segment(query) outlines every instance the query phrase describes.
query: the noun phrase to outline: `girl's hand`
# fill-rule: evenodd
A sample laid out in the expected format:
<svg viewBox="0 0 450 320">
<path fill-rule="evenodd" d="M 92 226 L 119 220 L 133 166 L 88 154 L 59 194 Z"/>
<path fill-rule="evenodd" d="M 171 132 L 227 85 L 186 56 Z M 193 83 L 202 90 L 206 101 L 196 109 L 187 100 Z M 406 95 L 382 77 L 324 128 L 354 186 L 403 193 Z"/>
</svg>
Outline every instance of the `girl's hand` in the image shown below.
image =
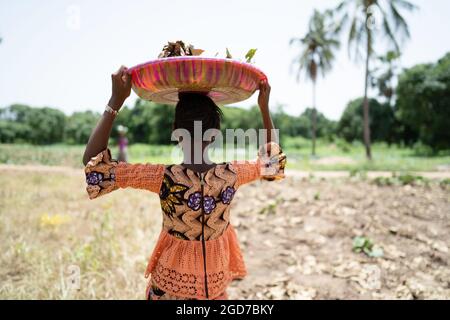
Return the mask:
<svg viewBox="0 0 450 320">
<path fill-rule="evenodd" d="M 131 89 L 131 75 L 127 73 L 127 69 L 125 66 L 121 66 L 118 71 L 117 71 L 111 75 L 112 83 L 112 94 L 108 105 L 115 110 L 119 110 L 128 96 L 130 95 Z"/>
<path fill-rule="evenodd" d="M 258 102 L 259 108 L 260 106 L 261 111 L 265 111 L 269 109 L 269 100 L 271 88 L 269 84 L 267 79 L 260 81 L 259 91 Z"/>
<path fill-rule="evenodd" d="M 271 88 L 266 78 L 260 82 L 259 90 L 258 103 L 261 113 L 263 121 L 264 128 L 266 129 L 266 142 L 275 141 L 275 135 L 272 135 L 274 129 L 274 125 L 270 115 L 269 108 L 269 100 Z"/>
</svg>

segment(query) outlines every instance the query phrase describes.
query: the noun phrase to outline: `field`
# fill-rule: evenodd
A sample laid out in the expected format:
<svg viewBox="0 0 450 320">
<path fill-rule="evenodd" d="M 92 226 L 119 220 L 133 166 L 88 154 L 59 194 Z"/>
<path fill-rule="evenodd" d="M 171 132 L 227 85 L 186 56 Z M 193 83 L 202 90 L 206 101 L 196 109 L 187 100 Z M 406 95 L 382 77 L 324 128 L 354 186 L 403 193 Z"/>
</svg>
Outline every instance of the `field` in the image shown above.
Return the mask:
<svg viewBox="0 0 450 320">
<path fill-rule="evenodd" d="M 395 145 L 391 146 L 381 143 L 373 145 L 373 161 L 366 162 L 363 145 L 358 143 L 350 144 L 339 140 L 333 143 L 322 141 L 318 141 L 317 156 L 313 158 L 310 154 L 310 141 L 302 138 L 287 138 L 283 143 L 283 149 L 288 156 L 288 168 L 309 171 L 321 170 L 326 171 L 396 171 L 400 172 L 417 171 L 450 171 L 450 151 L 430 156 L 429 151 L 420 147 L 414 148 L 403 148 Z M 72 146 L 63 145 L 41 146 L 0 144 L 0 164 L 37 164 L 57 166 L 68 166 L 78 168 L 82 168 L 81 157 L 85 147 L 78 145 Z M 129 148 L 130 162 L 175 163 L 181 159 L 178 149 L 171 146 L 136 144 Z M 251 150 L 247 153 L 250 158 L 256 155 L 256 150 Z M 223 162 L 223 159 L 213 155 L 213 159 Z M 114 155 L 116 149 L 113 145 L 112 150 Z"/>
<path fill-rule="evenodd" d="M 289 157 L 300 160 L 291 162 L 286 179 L 280 182 L 256 182 L 242 188 L 237 194 L 232 210 L 232 222 L 236 227 L 243 250 L 249 274 L 244 280 L 233 283 L 229 290 L 229 298 L 248 299 L 419 299 L 450 298 L 449 248 L 450 244 L 450 180 L 443 178 L 449 171 L 435 172 L 437 180 L 406 174 L 372 176 L 357 161 L 345 167 L 344 177 L 336 178 L 331 174 L 300 173 L 297 168 L 309 171 L 313 169 L 336 170 L 344 166 L 342 157 L 351 159 L 362 150 L 339 151 L 314 159 L 307 156 L 309 150 L 297 150 L 288 144 L 286 151 Z M 43 147 L 0 145 L 0 237 L 0 299 L 143 299 L 146 283 L 143 274 L 160 229 L 162 220 L 158 197 L 144 191 L 120 190 L 95 200 L 87 200 L 80 157 L 84 148 L 80 146 L 55 146 Z M 375 162 L 368 168 L 401 172 L 403 168 L 412 171 L 444 170 L 450 163 L 448 155 L 431 158 L 419 157 L 415 160 L 412 150 L 393 148 L 389 152 L 377 153 L 387 146 L 377 145 Z M 171 153 L 171 148 L 136 145 L 130 151 L 133 162 L 163 162 Z M 319 147 L 319 155 L 331 151 L 333 146 Z M 316 161 L 326 159 L 319 166 Z"/>
</svg>

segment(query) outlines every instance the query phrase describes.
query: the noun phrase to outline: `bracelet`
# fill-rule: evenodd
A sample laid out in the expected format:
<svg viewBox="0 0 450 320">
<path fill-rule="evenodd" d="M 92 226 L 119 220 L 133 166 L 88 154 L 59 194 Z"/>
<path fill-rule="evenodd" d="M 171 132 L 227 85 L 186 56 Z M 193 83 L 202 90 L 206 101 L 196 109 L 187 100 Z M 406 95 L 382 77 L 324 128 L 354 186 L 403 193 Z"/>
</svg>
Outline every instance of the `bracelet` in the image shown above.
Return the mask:
<svg viewBox="0 0 450 320">
<path fill-rule="evenodd" d="M 116 110 L 115 110 L 108 105 L 106 105 L 105 110 L 107 112 L 115 116 L 120 112 Z"/>
</svg>

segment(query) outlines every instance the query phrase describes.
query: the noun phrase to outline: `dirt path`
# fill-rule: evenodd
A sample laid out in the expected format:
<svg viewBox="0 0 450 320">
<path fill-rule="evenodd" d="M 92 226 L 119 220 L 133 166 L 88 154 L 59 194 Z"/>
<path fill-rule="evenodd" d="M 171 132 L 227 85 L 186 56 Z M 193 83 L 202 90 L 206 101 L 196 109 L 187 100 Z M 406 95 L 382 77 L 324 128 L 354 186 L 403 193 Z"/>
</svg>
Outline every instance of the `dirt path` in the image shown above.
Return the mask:
<svg viewBox="0 0 450 320">
<path fill-rule="evenodd" d="M 286 170 L 286 175 L 292 177 L 303 178 L 307 178 L 312 175 L 318 178 L 345 178 L 349 177 L 349 171 L 310 171 L 290 170 Z M 409 173 L 420 176 L 430 179 L 443 179 L 450 178 L 450 171 L 437 171 L 433 172 L 409 172 Z M 367 171 L 365 173 L 368 178 L 372 179 L 378 177 L 391 177 L 393 172 L 387 171 Z"/>
</svg>

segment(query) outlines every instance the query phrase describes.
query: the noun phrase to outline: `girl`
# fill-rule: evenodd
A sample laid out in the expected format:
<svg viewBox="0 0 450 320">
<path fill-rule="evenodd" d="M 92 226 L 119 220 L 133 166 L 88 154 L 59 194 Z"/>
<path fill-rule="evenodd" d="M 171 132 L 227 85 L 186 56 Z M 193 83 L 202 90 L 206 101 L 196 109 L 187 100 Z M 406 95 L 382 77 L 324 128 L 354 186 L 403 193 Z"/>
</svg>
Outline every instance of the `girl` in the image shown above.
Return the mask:
<svg viewBox="0 0 450 320">
<path fill-rule="evenodd" d="M 192 148 L 183 147 L 184 163 L 171 165 L 155 164 L 130 164 L 112 160 L 107 144 L 114 119 L 131 90 L 131 77 L 127 72 L 127 68 L 121 67 L 112 77 L 112 96 L 102 117 L 90 137 L 83 158 L 85 169 L 88 195 L 92 199 L 120 188 L 130 187 L 147 190 L 159 194 L 163 217 L 163 225 L 158 241 L 148 264 L 145 276 L 150 277 L 146 295 L 147 299 L 227 299 L 226 288 L 233 279 L 242 278 L 246 275 L 246 270 L 235 232 L 230 222 L 230 205 L 237 188 L 256 179 L 273 180 L 283 178 L 286 159 L 280 148 L 272 139 L 273 124 L 269 112 L 269 101 L 270 87 L 267 80 L 260 83 L 258 101 L 267 135 L 268 143 L 261 148 L 256 161 L 217 163 L 211 163 L 205 151 L 214 138 L 209 141 L 181 141 L 185 147 L 190 144 Z M 194 136 L 194 121 L 201 121 L 203 134 L 207 129 L 219 129 L 222 113 L 218 106 L 206 95 L 198 93 L 179 93 L 179 101 L 175 109 L 174 129 L 184 129 Z M 200 160 L 194 164 L 191 160 L 196 144 L 202 150 Z"/>
<path fill-rule="evenodd" d="M 120 161 L 127 162 L 128 160 L 128 154 L 127 150 L 128 146 L 128 140 L 126 136 L 127 130 L 129 130 L 125 127 L 119 124 L 118 129 L 119 136 L 118 141 L 119 151 L 117 160 Z"/>
</svg>

